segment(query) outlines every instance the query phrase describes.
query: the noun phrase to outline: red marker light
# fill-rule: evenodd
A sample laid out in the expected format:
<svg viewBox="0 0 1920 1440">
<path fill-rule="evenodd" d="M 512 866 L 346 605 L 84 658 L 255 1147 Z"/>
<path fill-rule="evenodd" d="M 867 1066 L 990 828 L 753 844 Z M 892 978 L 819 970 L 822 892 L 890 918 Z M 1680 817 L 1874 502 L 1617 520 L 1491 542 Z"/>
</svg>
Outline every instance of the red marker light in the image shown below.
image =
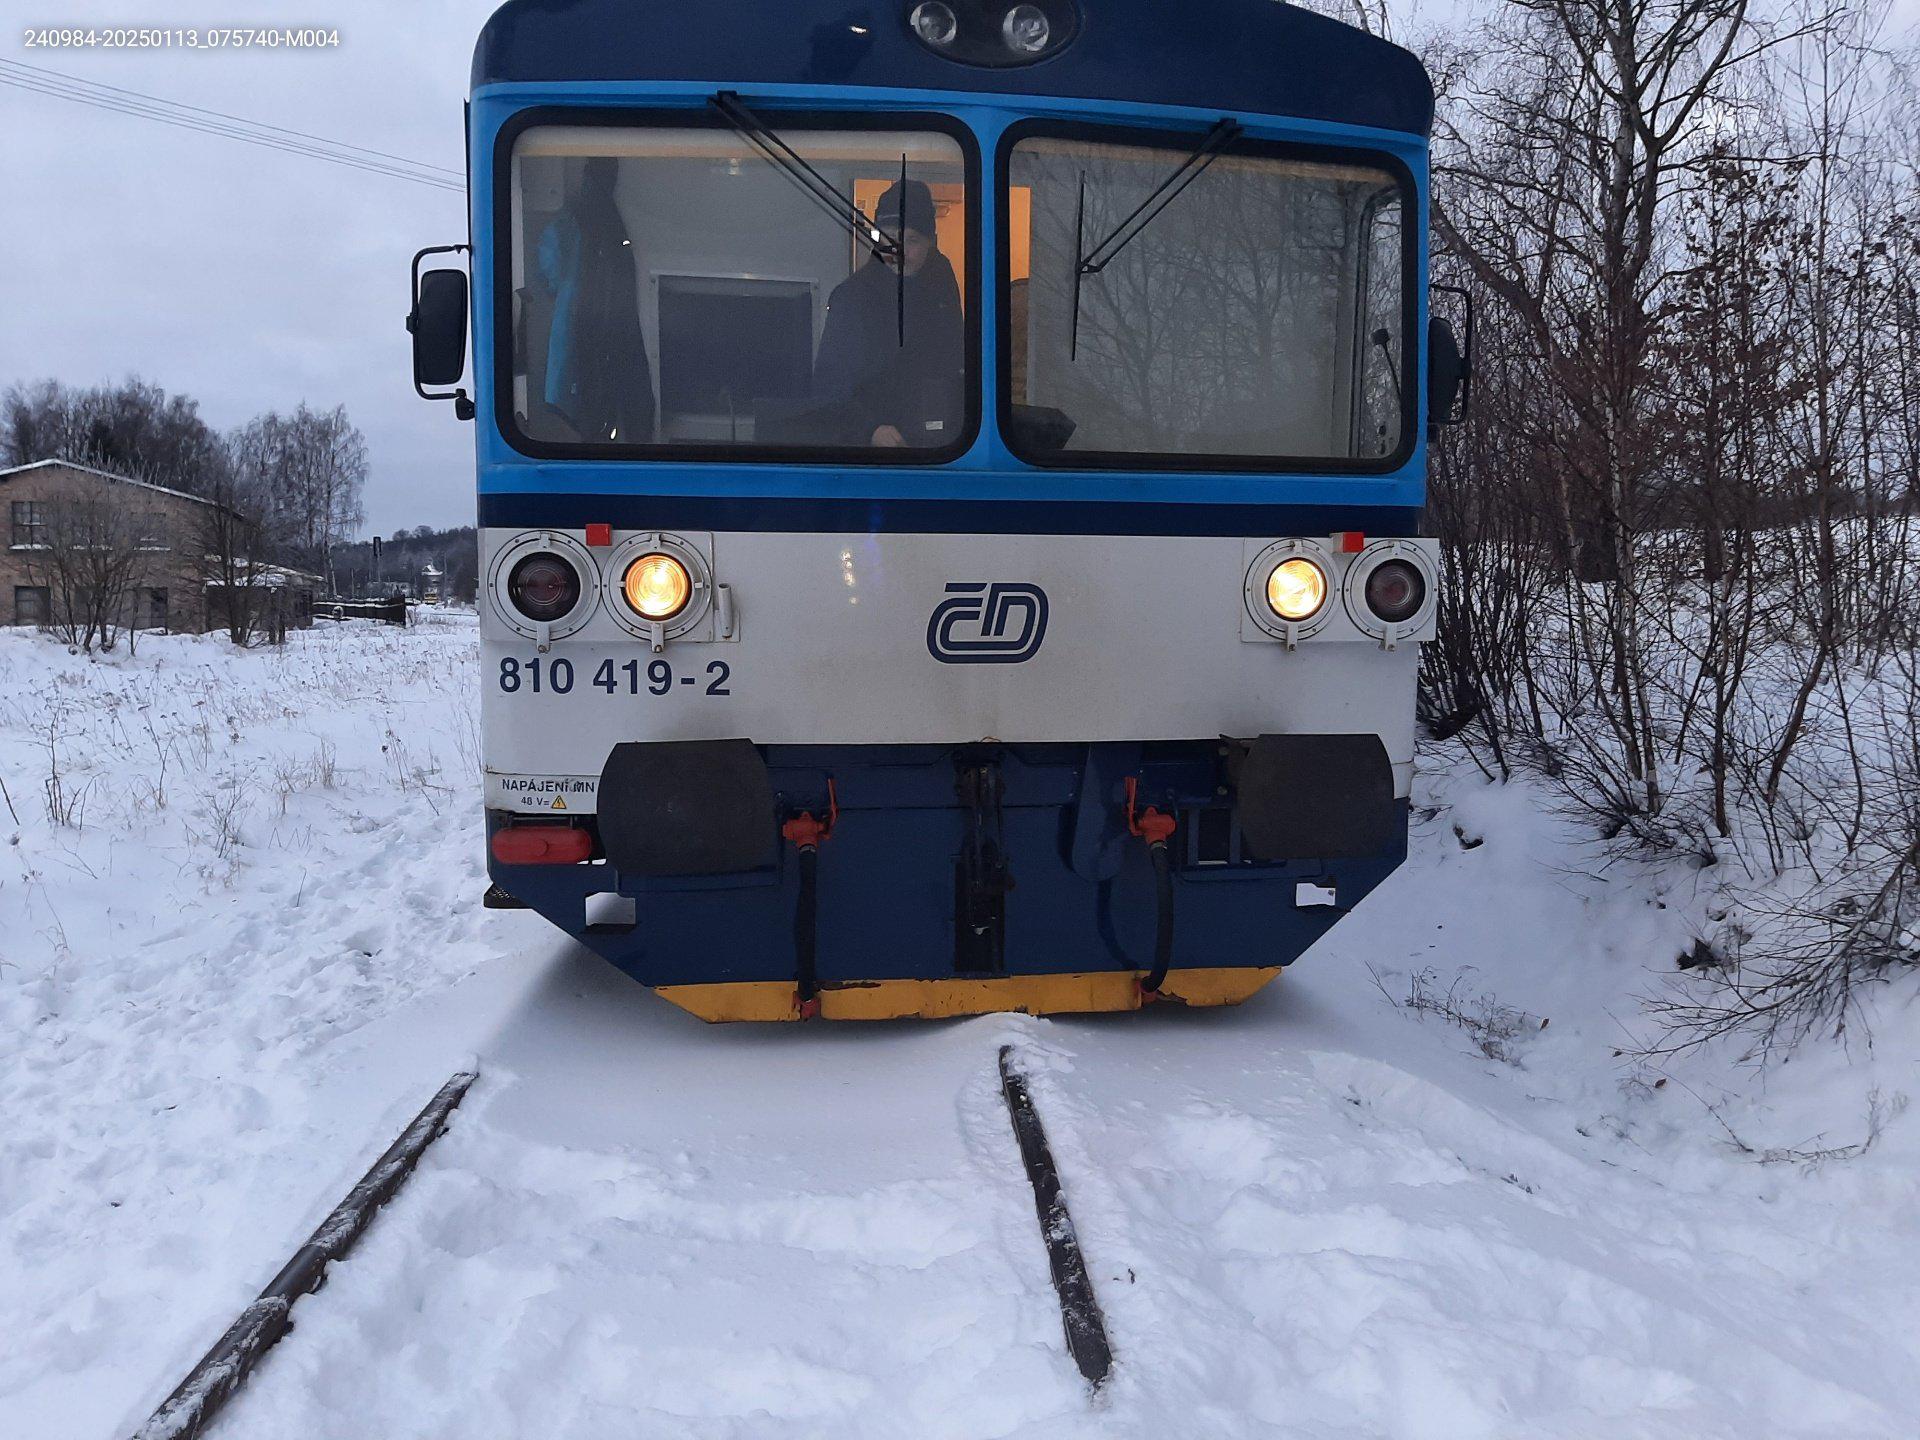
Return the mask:
<svg viewBox="0 0 1920 1440">
<path fill-rule="evenodd" d="M 502 864 L 514 865 L 579 863 L 589 858 L 591 851 L 591 838 L 585 830 L 547 825 L 510 826 L 496 831 L 491 840 L 491 851 L 494 859 Z"/>
<path fill-rule="evenodd" d="M 1338 532 L 1334 537 L 1338 543 L 1338 548 L 1341 553 L 1358 553 L 1364 549 L 1366 544 L 1366 538 L 1363 532 Z"/>
<path fill-rule="evenodd" d="M 611 525 L 607 523 L 590 523 L 585 526 L 586 544 L 590 547 L 607 547 L 612 544 Z"/>
</svg>

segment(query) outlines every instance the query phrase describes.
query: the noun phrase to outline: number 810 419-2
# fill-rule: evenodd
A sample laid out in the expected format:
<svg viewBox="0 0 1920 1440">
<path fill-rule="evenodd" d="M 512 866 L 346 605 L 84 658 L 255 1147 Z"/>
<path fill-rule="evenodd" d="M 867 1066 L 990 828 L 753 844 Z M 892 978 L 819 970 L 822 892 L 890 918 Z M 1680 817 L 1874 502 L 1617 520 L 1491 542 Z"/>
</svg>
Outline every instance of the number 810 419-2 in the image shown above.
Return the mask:
<svg viewBox="0 0 1920 1440">
<path fill-rule="evenodd" d="M 703 672 L 677 673 L 671 662 L 661 657 L 644 662 L 637 658 L 618 664 L 612 659 L 602 660 L 586 684 L 609 695 L 649 693 L 661 697 L 678 687 L 704 687 L 703 694 L 722 697 L 730 695 L 730 665 L 718 659 L 706 663 Z M 497 682 L 501 693 L 546 693 L 565 695 L 575 691 L 577 674 L 574 662 L 566 657 L 521 659 L 509 655 L 500 660 Z"/>
</svg>

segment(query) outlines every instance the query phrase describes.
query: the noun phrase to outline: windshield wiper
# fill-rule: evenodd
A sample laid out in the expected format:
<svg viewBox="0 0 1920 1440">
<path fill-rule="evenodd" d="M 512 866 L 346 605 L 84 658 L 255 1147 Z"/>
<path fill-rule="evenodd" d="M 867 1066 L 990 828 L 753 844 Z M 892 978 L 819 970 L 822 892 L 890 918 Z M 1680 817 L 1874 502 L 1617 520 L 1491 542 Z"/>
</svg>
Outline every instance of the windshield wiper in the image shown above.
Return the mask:
<svg viewBox="0 0 1920 1440">
<path fill-rule="evenodd" d="M 880 259 L 894 262 L 902 251 L 901 243 L 885 234 L 770 127 L 732 91 L 718 91 L 708 101 L 729 125 L 806 193 L 823 210 Z"/>
<path fill-rule="evenodd" d="M 732 91 L 718 91 L 708 101 L 730 126 L 787 176 L 824 211 L 870 251 L 874 258 L 893 265 L 897 273 L 896 298 L 898 344 L 904 348 L 904 258 L 906 155 L 902 154 L 901 179 L 901 221 L 896 236 L 888 236 L 748 106 Z"/>
<path fill-rule="evenodd" d="M 1242 133 L 1243 127 L 1230 117 L 1223 117 L 1209 130 L 1197 148 L 1174 169 L 1119 226 L 1090 249 L 1081 249 L 1084 239 L 1086 176 L 1081 174 L 1076 226 L 1076 262 L 1073 286 L 1070 349 L 1070 359 L 1077 359 L 1077 334 L 1083 278 L 1102 272 L 1162 211 L 1215 161 L 1231 141 Z"/>
<path fill-rule="evenodd" d="M 898 226 L 893 241 L 895 248 L 897 345 L 904 349 L 905 243 L 907 204 L 907 154 L 902 153 L 898 194 L 900 198 Z M 876 202 L 876 221 L 882 207 Z"/>
</svg>

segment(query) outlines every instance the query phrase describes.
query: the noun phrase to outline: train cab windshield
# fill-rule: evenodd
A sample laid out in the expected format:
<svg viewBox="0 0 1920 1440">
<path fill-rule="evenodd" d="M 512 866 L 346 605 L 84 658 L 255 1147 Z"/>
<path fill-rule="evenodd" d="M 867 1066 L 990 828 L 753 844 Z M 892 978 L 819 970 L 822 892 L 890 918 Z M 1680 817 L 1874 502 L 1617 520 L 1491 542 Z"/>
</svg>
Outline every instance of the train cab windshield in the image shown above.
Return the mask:
<svg viewBox="0 0 1920 1440">
<path fill-rule="evenodd" d="M 969 440 L 979 392 L 968 341 L 970 166 L 956 133 L 889 120 L 870 126 L 781 124 L 770 145 L 701 115 L 679 124 L 532 123 L 512 137 L 503 217 L 510 242 L 502 312 L 511 316 L 510 434 L 533 454 L 754 459 L 783 454 L 885 461 L 950 459 Z M 810 184 L 809 174 L 840 199 L 838 214 Z"/>
<path fill-rule="evenodd" d="M 1102 461 L 1160 468 L 1386 468 L 1400 455 L 1411 427 L 1405 178 L 1378 163 L 1256 146 L 1209 154 L 1190 134 L 1143 144 L 1130 133 L 1029 126 L 1005 151 L 1003 419 L 1010 445 L 1032 463 L 1084 466 Z M 1157 210 L 1157 197 L 1175 176 L 1187 181 Z"/>
<path fill-rule="evenodd" d="M 930 463 L 956 459 L 975 435 L 982 387 L 977 367 L 977 163 L 963 127 L 942 115 L 779 117 L 777 131 L 723 92 L 710 111 L 641 118 L 531 114 L 509 137 L 499 222 L 509 240 L 497 300 L 512 342 L 502 350 L 502 422 L 520 449 L 554 457 Z M 1410 178 L 1383 155 L 1244 142 L 1226 121 L 1210 137 L 1030 120 L 1011 131 L 1000 152 L 1000 424 L 1010 450 L 1031 464 L 1079 468 L 1387 470 L 1404 460 L 1412 435 Z"/>
</svg>

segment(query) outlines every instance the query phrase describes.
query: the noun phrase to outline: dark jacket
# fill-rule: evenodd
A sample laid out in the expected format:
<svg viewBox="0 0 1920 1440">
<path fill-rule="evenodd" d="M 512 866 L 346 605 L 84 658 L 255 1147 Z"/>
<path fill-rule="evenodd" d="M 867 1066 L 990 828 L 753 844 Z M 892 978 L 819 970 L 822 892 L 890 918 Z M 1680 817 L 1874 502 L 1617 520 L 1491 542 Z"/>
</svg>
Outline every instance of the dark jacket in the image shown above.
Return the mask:
<svg viewBox="0 0 1920 1440">
<path fill-rule="evenodd" d="M 814 369 L 813 393 L 831 433 L 821 438 L 852 446 L 867 445 L 878 426 L 895 425 L 909 445 L 938 447 L 957 439 L 964 413 L 964 330 L 958 284 L 947 257 L 934 250 L 918 272 L 904 282 L 904 346 L 900 328 L 901 293 L 896 270 L 874 258 L 832 291 Z"/>
</svg>

